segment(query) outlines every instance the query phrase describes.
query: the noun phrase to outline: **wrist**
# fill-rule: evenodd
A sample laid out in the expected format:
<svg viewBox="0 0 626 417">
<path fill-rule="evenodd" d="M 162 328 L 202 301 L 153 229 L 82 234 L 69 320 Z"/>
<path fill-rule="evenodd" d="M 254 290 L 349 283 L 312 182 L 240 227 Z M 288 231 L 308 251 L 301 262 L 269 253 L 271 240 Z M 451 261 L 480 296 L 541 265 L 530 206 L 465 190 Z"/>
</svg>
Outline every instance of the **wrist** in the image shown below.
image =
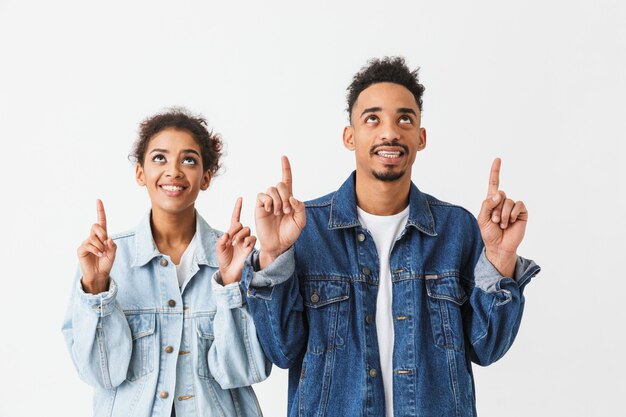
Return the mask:
<svg viewBox="0 0 626 417">
<path fill-rule="evenodd" d="M 109 287 L 109 281 L 108 277 L 105 279 L 85 279 L 84 276 L 81 280 L 81 285 L 84 292 L 91 294 L 97 294 L 108 291 Z"/>
<path fill-rule="evenodd" d="M 281 252 L 272 252 L 264 250 L 261 248 L 259 251 L 259 265 L 261 270 L 264 269 L 271 264 L 274 260 L 280 256 Z"/>
<path fill-rule="evenodd" d="M 515 268 L 517 261 L 517 254 L 514 252 L 501 251 L 493 250 L 486 249 L 486 257 L 502 276 L 509 277 L 514 277 Z"/>
</svg>

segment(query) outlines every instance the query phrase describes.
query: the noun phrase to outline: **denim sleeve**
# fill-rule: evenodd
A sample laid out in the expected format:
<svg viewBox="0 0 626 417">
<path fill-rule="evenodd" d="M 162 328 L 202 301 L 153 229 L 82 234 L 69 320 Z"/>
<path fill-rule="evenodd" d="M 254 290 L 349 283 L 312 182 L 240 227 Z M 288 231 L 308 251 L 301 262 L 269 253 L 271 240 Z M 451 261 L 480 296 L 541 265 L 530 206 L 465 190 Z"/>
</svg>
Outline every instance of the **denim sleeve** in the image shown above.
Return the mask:
<svg viewBox="0 0 626 417">
<path fill-rule="evenodd" d="M 271 363 L 265 357 L 263 350 L 257 337 L 257 331 L 251 315 L 246 306 L 244 297 L 238 283 L 234 283 L 222 286 L 219 271 L 214 274 L 212 281 L 213 290 L 215 295 L 217 308 L 214 320 L 214 341 L 208 353 L 209 367 L 212 371 L 214 378 L 223 389 L 229 389 L 248 386 L 265 380 L 271 372 Z"/>
<path fill-rule="evenodd" d="M 298 359 L 302 354 L 306 345 L 307 335 L 302 298 L 300 294 L 295 265 L 295 254 L 293 246 L 266 268 L 259 271 L 256 260 L 259 253 L 255 252 L 249 256 L 243 273 L 241 285 L 246 292 L 248 305 L 257 327 L 257 332 L 263 348 L 267 356 L 273 363 L 282 368 L 288 368 L 297 363 Z"/>
<path fill-rule="evenodd" d="M 516 336 L 520 326 L 525 302 L 523 291 L 525 287 L 541 269 L 532 261 L 518 256 L 514 277 L 503 277 L 487 259 L 478 228 L 477 224 L 474 229 L 477 234 L 472 258 L 473 271 L 468 271 L 466 275 L 472 277 L 467 289 L 469 296 L 469 302 L 464 311 L 464 322 L 466 339 L 469 343 L 470 356 L 473 362 L 483 366 L 489 365 L 499 359 L 508 351 Z"/>
<path fill-rule="evenodd" d="M 130 329 L 125 316 L 116 303 L 117 285 L 114 280 L 110 279 L 109 290 L 96 295 L 85 293 L 82 288 L 79 272 L 72 292 L 69 305 L 63 324 L 62 329 L 69 352 L 80 377 L 91 386 L 109 389 L 119 386 L 126 378 L 132 351 L 132 338 Z"/>
</svg>

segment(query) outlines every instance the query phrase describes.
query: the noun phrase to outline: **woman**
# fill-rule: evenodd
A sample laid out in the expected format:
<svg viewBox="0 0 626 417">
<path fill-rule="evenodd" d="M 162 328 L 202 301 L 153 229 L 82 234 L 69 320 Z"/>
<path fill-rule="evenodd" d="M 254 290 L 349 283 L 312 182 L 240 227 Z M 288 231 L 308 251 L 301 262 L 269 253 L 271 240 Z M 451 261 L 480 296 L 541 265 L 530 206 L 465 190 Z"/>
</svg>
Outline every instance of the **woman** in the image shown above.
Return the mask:
<svg viewBox="0 0 626 417">
<path fill-rule="evenodd" d="M 266 379 L 271 369 L 258 342 L 254 325 L 245 306 L 239 284 L 245 259 L 253 249 L 256 239 L 240 222 L 241 199 L 237 200 L 228 232 L 221 235 L 207 224 L 194 207 L 199 192 L 207 189 L 219 166 L 222 145 L 219 136 L 207 131 L 205 120 L 178 109 L 146 119 L 140 126 L 140 134 L 133 151 L 138 184 L 146 187 L 151 200 L 151 210 L 134 230 L 114 236 L 108 234 L 104 208 L 101 201 L 97 202 L 97 223 L 92 226 L 90 235 L 78 248 L 79 270 L 63 329 L 72 358 L 81 378 L 94 387 L 94 416 L 180 416 L 261 416 L 261 411 L 250 385 Z"/>
</svg>

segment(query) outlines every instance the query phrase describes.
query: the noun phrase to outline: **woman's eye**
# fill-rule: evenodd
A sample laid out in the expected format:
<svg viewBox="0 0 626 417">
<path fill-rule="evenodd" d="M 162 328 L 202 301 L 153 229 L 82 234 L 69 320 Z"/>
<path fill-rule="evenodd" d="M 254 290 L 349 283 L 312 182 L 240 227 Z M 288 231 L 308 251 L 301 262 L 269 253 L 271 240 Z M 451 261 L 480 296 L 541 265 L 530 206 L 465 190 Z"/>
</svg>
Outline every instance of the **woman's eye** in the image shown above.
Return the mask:
<svg viewBox="0 0 626 417">
<path fill-rule="evenodd" d="M 155 162 L 159 163 L 164 162 L 166 161 L 164 156 L 160 154 L 158 154 L 153 156 L 152 161 Z"/>
<path fill-rule="evenodd" d="M 412 123 L 412 119 L 408 116 L 401 116 L 399 120 L 399 123 L 404 124 L 410 124 Z"/>
<path fill-rule="evenodd" d="M 182 163 L 185 165 L 196 165 L 197 163 L 196 159 L 192 157 L 185 157 Z"/>
</svg>

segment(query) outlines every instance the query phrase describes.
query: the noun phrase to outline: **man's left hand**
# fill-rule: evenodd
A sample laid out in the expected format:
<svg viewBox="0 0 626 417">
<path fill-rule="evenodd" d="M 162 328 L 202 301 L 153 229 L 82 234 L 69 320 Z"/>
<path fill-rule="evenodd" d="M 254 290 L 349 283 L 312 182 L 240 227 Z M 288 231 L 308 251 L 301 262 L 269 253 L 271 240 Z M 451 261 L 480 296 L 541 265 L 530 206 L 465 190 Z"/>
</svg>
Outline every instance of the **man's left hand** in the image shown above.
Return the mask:
<svg viewBox="0 0 626 417">
<path fill-rule="evenodd" d="M 499 189 L 499 176 L 501 164 L 500 158 L 496 158 L 493 162 L 491 169 L 487 198 L 483 202 L 478 218 L 478 222 L 485 247 L 487 257 L 502 276 L 513 277 L 517 258 L 517 249 L 524 237 L 528 216 L 528 212 L 525 205 L 522 201 L 514 201 L 508 198 L 504 192 Z"/>
</svg>

